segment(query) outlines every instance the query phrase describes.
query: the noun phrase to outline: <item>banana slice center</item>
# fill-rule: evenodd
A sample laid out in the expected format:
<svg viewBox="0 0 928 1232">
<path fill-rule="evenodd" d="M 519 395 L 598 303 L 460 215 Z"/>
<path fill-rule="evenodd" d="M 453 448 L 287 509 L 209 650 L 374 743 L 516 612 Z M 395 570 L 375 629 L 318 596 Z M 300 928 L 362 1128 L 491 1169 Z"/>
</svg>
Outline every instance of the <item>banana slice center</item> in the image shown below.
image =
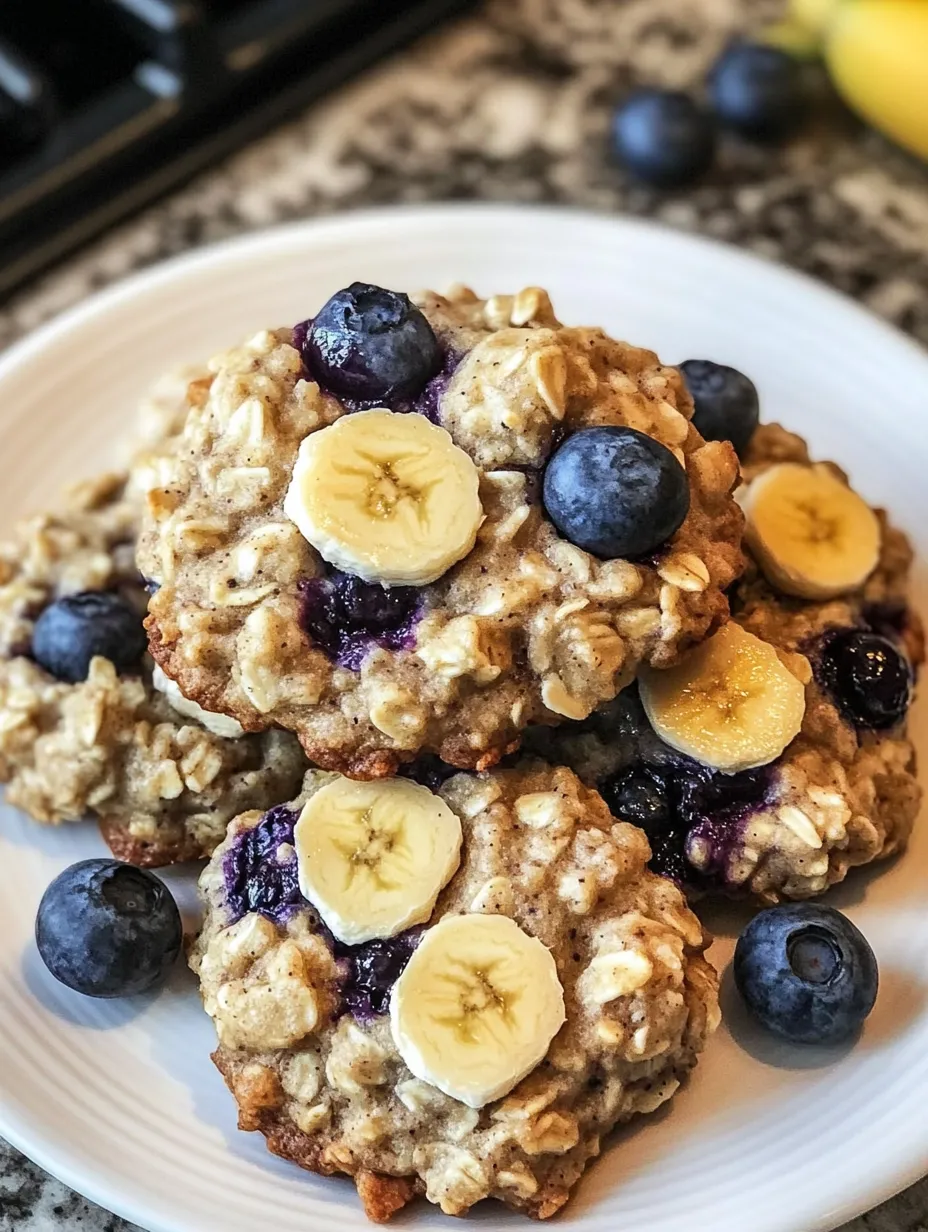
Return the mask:
<svg viewBox="0 0 928 1232">
<path fill-rule="evenodd" d="M 438 991 L 438 1000 L 447 1000 L 452 1007 L 449 1013 L 437 1016 L 436 1021 L 450 1029 L 462 1044 L 479 1045 L 488 1039 L 503 1042 L 512 1028 L 519 992 L 507 991 L 501 985 L 500 963 L 492 963 L 485 967 L 472 967 L 456 959 L 448 971 L 440 977 L 442 986 Z"/>
<path fill-rule="evenodd" d="M 339 777 L 319 789 L 305 805 L 294 831 L 300 889 L 338 940 L 352 945 L 390 936 L 429 919 L 439 892 L 458 868 L 462 836 L 460 820 L 442 799 L 418 784 L 398 779 L 363 784 Z"/>
</svg>

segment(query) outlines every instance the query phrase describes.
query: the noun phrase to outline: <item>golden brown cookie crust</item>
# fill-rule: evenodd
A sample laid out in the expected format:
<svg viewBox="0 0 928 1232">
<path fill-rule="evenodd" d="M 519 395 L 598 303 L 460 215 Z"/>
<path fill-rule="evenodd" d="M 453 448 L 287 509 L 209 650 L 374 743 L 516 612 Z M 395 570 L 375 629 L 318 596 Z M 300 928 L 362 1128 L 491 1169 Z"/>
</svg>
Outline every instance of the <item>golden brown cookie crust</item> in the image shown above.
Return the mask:
<svg viewBox="0 0 928 1232">
<path fill-rule="evenodd" d="M 35 619 L 49 603 L 64 595 L 85 590 L 115 590 L 144 613 L 147 601 L 134 558 L 141 495 L 122 472 L 102 476 L 74 488 L 59 511 L 23 520 L 0 552 L 0 780 L 7 784 L 7 800 L 41 822 L 53 824 L 97 818 L 104 838 L 117 858 L 151 867 L 208 856 L 224 834 L 227 821 L 243 809 L 266 806 L 297 789 L 307 764 L 295 738 L 273 730 L 237 740 L 220 737 L 177 713 L 152 684 L 151 663 L 143 662 L 135 674 L 118 675 L 108 659 L 95 658 L 86 680 L 73 684 L 55 680 L 28 656 Z M 144 416 L 151 440 L 175 422 L 158 402 Z"/>
<path fill-rule="evenodd" d="M 817 640 L 833 631 L 861 627 L 875 604 L 899 615 L 901 640 L 915 669 L 925 659 L 921 620 L 907 602 L 912 551 L 904 534 L 890 525 L 884 511 L 877 510 L 883 530 L 879 565 L 860 591 L 824 603 L 782 595 L 764 577 L 753 559 L 730 593 L 732 617 L 752 633 L 775 646 L 806 683 L 806 709 L 801 732 L 772 766 L 768 796 L 729 843 L 721 870 L 713 871 L 709 883 L 694 882 L 694 891 L 750 892 L 765 902 L 816 896 L 843 880 L 850 869 L 893 856 L 904 849 L 918 813 L 922 794 L 917 780 L 915 752 L 904 723 L 886 732 L 856 730 L 821 688 L 804 656 L 813 655 Z M 668 752 L 654 734 L 632 694 L 614 702 L 587 724 L 532 733 L 526 742 L 530 750 L 571 767 L 588 783 L 597 784 L 642 758 L 655 764 Z M 773 423 L 759 427 L 743 462 L 747 480 L 782 462 L 811 464 L 805 441 Z M 719 852 L 697 844 L 687 853 L 696 872 L 710 873 Z M 847 483 L 845 473 L 833 466 L 835 474 Z"/>
<path fill-rule="evenodd" d="M 410 649 L 373 648 L 356 671 L 337 666 L 300 628 L 300 584 L 321 574 L 324 563 L 282 511 L 298 444 L 345 413 L 345 407 L 305 377 L 289 330 L 267 331 L 214 361 L 211 388 L 196 385 L 183 441 L 162 460 L 162 482 L 151 491 L 139 553 L 140 569 L 160 583 L 147 619 L 152 655 L 189 698 L 235 717 L 247 731 L 278 724 L 298 734 L 311 761 L 361 779 L 387 776 L 424 749 L 459 767 L 488 767 L 516 745 L 526 724 L 581 718 L 631 680 L 640 661 L 666 666 L 728 617 L 724 591 L 741 569 L 741 514 L 731 496 L 738 464 L 728 443 L 704 443 L 690 422 L 693 405 L 678 370 L 661 365 L 653 353 L 609 338 L 599 330 L 565 328 L 556 321 L 545 293 L 532 290 L 483 302 L 464 289 L 447 298 L 428 293 L 418 298 L 442 343 L 465 354 L 439 401 L 438 419 L 483 468 L 480 495 L 487 516 L 473 552 L 422 592 L 423 608 Z M 599 561 L 562 539 L 542 512 L 537 490 L 539 469 L 565 430 L 600 424 L 632 425 L 663 442 L 682 460 L 691 484 L 691 513 L 670 543 L 647 562 Z"/>
<path fill-rule="evenodd" d="M 718 1022 L 717 976 L 702 957 L 707 939 L 676 885 L 647 871 L 648 844 L 642 831 L 612 819 L 602 800 L 568 771 L 536 762 L 516 770 L 454 775 L 440 793 L 461 819 L 464 836 L 462 865 L 440 896 L 429 925 L 451 912 L 502 911 L 550 948 L 564 991 L 568 1018 L 540 1065 L 506 1097 L 475 1111 L 412 1076 L 396 1051 L 387 1014 L 356 1020 L 343 1007 L 338 990 L 343 974 L 309 904 L 282 918 L 232 912 L 226 888 L 224 863 L 243 834 L 263 820 L 256 812 L 237 819 L 200 880 L 206 921 L 189 958 L 221 1040 L 214 1058 L 238 1104 L 241 1127 L 265 1134 L 269 1149 L 317 1173 L 351 1175 L 372 1218 L 385 1219 L 419 1192 L 453 1215 L 490 1196 L 541 1219 L 562 1207 L 605 1134 L 637 1113 L 652 1111 L 672 1096 Z M 606 988 L 597 985 L 592 959 L 621 952 L 636 975 Z M 294 811 L 332 776 L 310 771 Z"/>
</svg>

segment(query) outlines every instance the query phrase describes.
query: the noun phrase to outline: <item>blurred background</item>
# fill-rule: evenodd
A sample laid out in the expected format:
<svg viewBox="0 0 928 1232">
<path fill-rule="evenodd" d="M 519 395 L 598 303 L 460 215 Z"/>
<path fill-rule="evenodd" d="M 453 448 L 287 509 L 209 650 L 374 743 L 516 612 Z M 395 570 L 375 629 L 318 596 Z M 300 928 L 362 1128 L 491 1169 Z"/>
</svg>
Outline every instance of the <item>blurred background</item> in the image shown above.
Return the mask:
<svg viewBox="0 0 928 1232">
<path fill-rule="evenodd" d="M 0 347 L 104 285 L 183 250 L 275 223 L 371 205 L 469 199 L 562 204 L 646 216 L 724 240 L 801 269 L 846 292 L 928 346 L 928 0 L 330 0 L 0 0 Z M 71 1194 L 0 1143 L 0 1232 L 114 1232 L 127 1226 Z M 847 1227 L 854 1232 L 923 1232 L 928 1225 L 928 1184 L 924 1183 Z"/>
<path fill-rule="evenodd" d="M 472 198 L 561 203 L 645 215 L 742 245 L 826 279 L 928 343 L 928 142 L 928 0 L 675 0 L 117 0 L 3 0 L 0 4 L 0 296 L 0 345 L 114 277 L 182 250 L 255 227 L 372 204 Z M 789 48 L 789 70 L 749 46 L 718 60 L 734 38 Z M 689 98 L 641 99 L 636 90 L 685 91 Z"/>
</svg>

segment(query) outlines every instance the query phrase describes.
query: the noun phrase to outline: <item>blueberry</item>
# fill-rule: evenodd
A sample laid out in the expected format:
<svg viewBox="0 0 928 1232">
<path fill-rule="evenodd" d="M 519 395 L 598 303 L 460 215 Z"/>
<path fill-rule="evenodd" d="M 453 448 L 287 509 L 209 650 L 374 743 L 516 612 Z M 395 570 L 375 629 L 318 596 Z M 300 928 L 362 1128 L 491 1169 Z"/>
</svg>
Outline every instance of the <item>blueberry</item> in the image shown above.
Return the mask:
<svg viewBox="0 0 928 1232">
<path fill-rule="evenodd" d="M 611 814 L 643 829 L 650 839 L 664 833 L 670 825 L 673 817 L 673 809 L 663 784 L 641 769 L 632 768 L 625 770 L 603 782 L 599 788 Z"/>
<path fill-rule="evenodd" d="M 794 1043 L 835 1044 L 855 1034 L 873 1007 L 878 989 L 878 969 L 873 951 L 860 931 L 837 910 L 815 904 L 799 903 L 770 908 L 758 913 L 739 938 L 734 957 L 734 981 L 749 1010 L 768 1029 Z"/>
<path fill-rule="evenodd" d="M 35 928 L 36 943 L 43 962 L 56 980 L 87 996 L 106 998 L 135 995 L 162 983 L 180 951 L 184 932 L 177 907 L 167 887 L 152 873 L 112 859 L 90 859 L 71 865 L 54 879 L 44 893 L 38 909 Z"/>
<path fill-rule="evenodd" d="M 641 767 L 631 767 L 599 783 L 599 790 L 611 813 L 618 819 L 640 827 L 647 835 L 652 853 L 649 867 L 655 872 L 683 884 L 693 882 L 693 870 L 689 868 L 685 856 L 686 822 L 679 814 L 668 790 L 669 784 L 658 775 L 649 773 Z"/>
<path fill-rule="evenodd" d="M 342 992 L 346 1005 L 355 1018 L 363 1022 L 388 1011 L 391 991 L 408 962 L 421 935 L 417 930 L 399 934 L 392 938 L 371 941 L 359 946 L 350 946 L 334 941 L 333 946 L 336 957 L 347 961 L 347 974 L 342 986 Z"/>
<path fill-rule="evenodd" d="M 632 428 L 607 426 L 583 429 L 570 436 L 553 455 L 544 474 L 543 499 L 548 515 L 563 535 L 574 544 L 598 556 L 608 558 L 641 556 L 654 550 L 675 533 L 687 515 L 690 497 L 686 473 L 670 451 L 654 439 Z"/>
<path fill-rule="evenodd" d="M 645 88 L 633 94 L 617 109 L 613 123 L 613 141 L 618 158 L 631 174 L 649 184 L 666 188 L 685 185 L 701 175 L 711 166 L 715 149 L 715 130 L 712 119 L 690 96 L 681 92 Z"/>
<path fill-rule="evenodd" d="M 109 659 L 120 673 L 138 667 L 146 648 L 146 638 L 140 616 L 130 603 L 115 593 L 90 591 L 67 596 L 52 603 L 38 617 L 33 631 L 32 654 L 38 664 L 60 681 L 75 683 L 86 679 L 92 658 L 98 655 Z"/>
<path fill-rule="evenodd" d="M 805 109 L 805 92 L 801 67 L 793 57 L 778 48 L 764 44 L 738 43 L 729 47 L 716 62 L 709 79 L 710 96 L 716 113 L 722 121 L 745 136 L 760 140 L 776 140 L 786 136 L 795 129 L 801 120 Z"/>
<path fill-rule="evenodd" d="M 420 393 L 429 379 L 437 374 L 442 364 L 441 349 L 427 319 L 406 295 L 357 282 L 332 296 L 311 323 L 301 346 L 303 360 L 310 373 L 325 387 L 338 396 L 364 401 L 412 398 Z M 304 338 L 303 331 L 298 328 L 297 338 Z"/>
<path fill-rule="evenodd" d="M 878 730 L 895 726 L 905 715 L 911 700 L 913 679 L 909 663 L 892 641 L 878 634 L 850 629 L 827 638 L 819 659 L 818 672 L 820 682 L 845 714 L 857 725 Z"/>
<path fill-rule="evenodd" d="M 693 423 L 704 438 L 710 441 L 729 440 L 740 457 L 744 453 L 759 422 L 759 403 L 758 392 L 753 382 L 737 369 L 708 360 L 689 359 L 679 366 L 695 405 Z"/>
</svg>

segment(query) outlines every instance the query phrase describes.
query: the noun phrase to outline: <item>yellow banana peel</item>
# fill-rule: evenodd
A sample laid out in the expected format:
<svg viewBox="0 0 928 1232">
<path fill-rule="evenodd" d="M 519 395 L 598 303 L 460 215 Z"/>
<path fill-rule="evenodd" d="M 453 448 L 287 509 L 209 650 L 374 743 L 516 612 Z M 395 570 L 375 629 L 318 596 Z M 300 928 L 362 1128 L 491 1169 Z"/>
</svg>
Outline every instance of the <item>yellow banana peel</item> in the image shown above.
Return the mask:
<svg viewBox="0 0 928 1232">
<path fill-rule="evenodd" d="M 928 0 L 838 0 L 831 8 L 824 31 L 824 58 L 835 86 L 854 111 L 905 148 L 928 160 Z M 812 0 L 803 0 L 803 5 L 818 7 Z"/>
</svg>

